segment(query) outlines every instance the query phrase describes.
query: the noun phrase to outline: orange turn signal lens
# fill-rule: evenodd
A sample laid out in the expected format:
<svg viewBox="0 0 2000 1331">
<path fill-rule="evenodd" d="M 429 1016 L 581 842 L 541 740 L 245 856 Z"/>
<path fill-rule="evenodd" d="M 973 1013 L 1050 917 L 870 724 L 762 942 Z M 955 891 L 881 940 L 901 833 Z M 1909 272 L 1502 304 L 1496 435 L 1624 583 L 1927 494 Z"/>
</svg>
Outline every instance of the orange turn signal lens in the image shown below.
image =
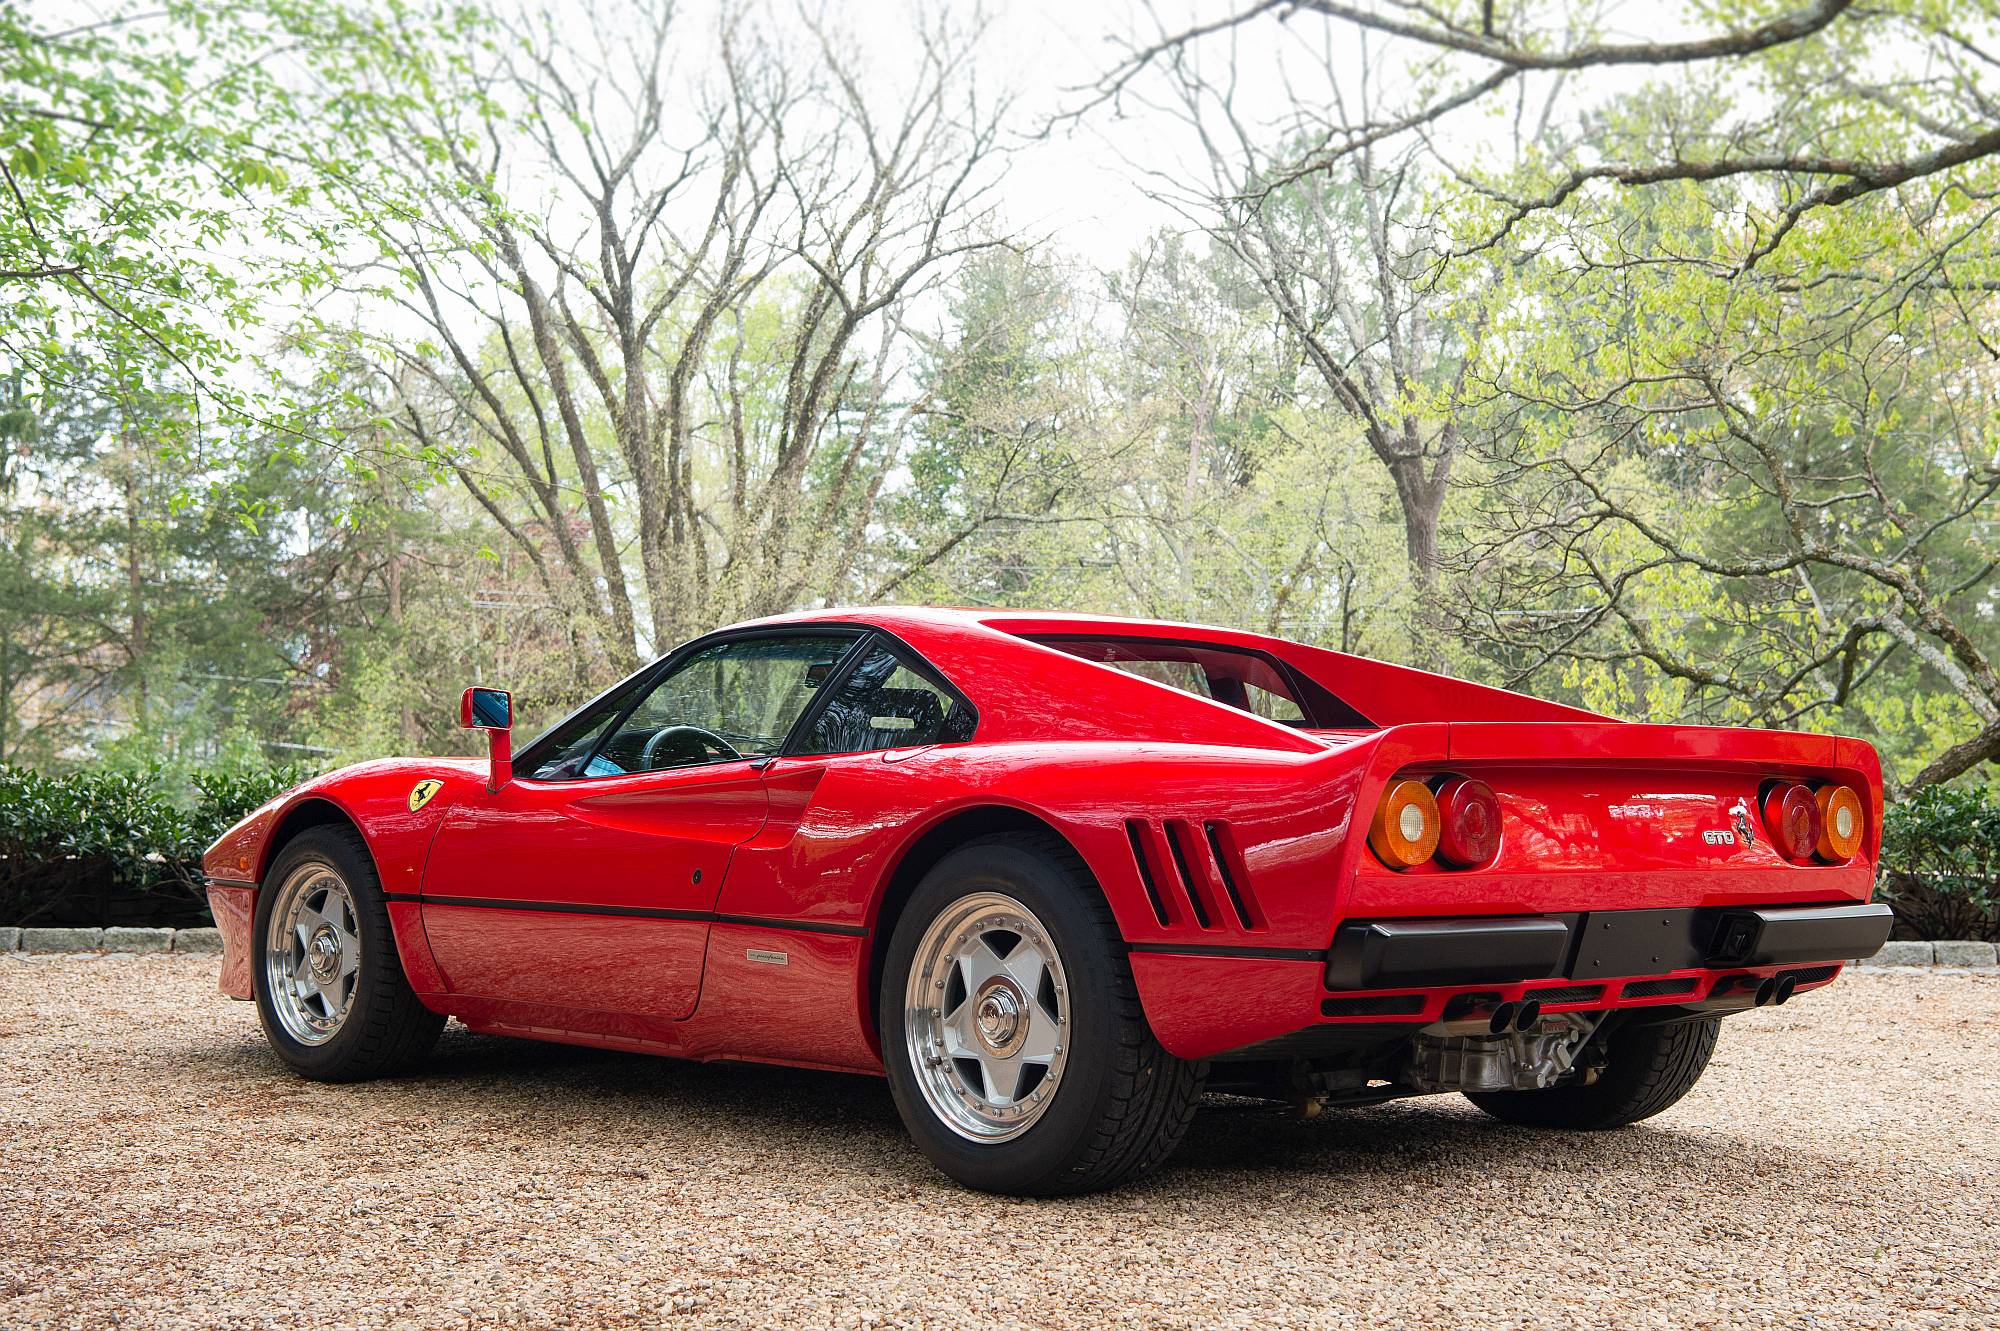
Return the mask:
<svg viewBox="0 0 2000 1331">
<path fill-rule="evenodd" d="M 1379 857 L 1391 867 L 1400 869 L 1414 866 L 1429 860 L 1438 848 L 1441 826 L 1439 810 L 1431 791 L 1420 781 L 1404 779 L 1391 782 L 1378 806 L 1369 833 L 1369 843 Z"/>
<path fill-rule="evenodd" d="M 1820 814 L 1820 832 L 1815 849 L 1818 858 L 1835 863 L 1843 863 L 1851 859 L 1861 847 L 1865 829 L 1865 818 L 1861 798 L 1854 789 L 1841 785 L 1831 785 L 1819 789 L 1815 796 Z"/>
</svg>

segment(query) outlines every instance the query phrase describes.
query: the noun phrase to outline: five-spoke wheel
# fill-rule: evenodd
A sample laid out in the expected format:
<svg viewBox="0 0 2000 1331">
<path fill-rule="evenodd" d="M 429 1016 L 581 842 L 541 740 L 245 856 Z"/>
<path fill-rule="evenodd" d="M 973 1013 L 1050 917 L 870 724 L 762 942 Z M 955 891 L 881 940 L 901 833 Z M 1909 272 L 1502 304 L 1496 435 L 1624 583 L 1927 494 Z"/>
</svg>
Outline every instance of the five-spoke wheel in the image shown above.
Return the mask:
<svg viewBox="0 0 2000 1331">
<path fill-rule="evenodd" d="M 400 964 L 373 860 L 358 834 L 351 827 L 327 825 L 306 830 L 280 849 L 258 895 L 255 920 L 254 989 L 264 1029 L 274 1050 L 298 1073 L 318 1080 L 351 1081 L 401 1070 L 419 1061 L 435 1042 L 445 1017 L 426 1008 L 409 985 Z"/>
<path fill-rule="evenodd" d="M 299 864 L 277 887 L 264 952 L 266 978 L 276 1015 L 287 1033 L 304 1045 L 318 1045 L 335 1036 L 352 1008 L 362 953 L 354 901 L 348 886 L 329 865 L 310 861 Z"/>
<path fill-rule="evenodd" d="M 906 989 L 905 1039 L 926 1102 L 950 1128 L 974 1141 L 998 1141 L 1017 1136 L 1034 1125 L 1052 1100 L 1067 1056 L 1067 985 L 1060 959 L 1044 924 L 1022 902 L 995 892 L 968 896 L 933 921 L 919 944 Z"/>
<path fill-rule="evenodd" d="M 1160 1047 L 1146 1022 L 1118 933 L 1102 894 L 1074 853 L 1051 836 L 1027 833 L 979 838 L 946 855 L 926 874 L 898 915 L 884 960 L 879 1016 L 884 1061 L 899 1112 L 918 1145 L 942 1170 L 969 1186 L 1026 1196 L 1074 1193 L 1106 1187 L 1150 1169 L 1166 1157 L 1184 1134 L 1202 1089 L 1204 1066 L 1175 1058 Z"/>
</svg>

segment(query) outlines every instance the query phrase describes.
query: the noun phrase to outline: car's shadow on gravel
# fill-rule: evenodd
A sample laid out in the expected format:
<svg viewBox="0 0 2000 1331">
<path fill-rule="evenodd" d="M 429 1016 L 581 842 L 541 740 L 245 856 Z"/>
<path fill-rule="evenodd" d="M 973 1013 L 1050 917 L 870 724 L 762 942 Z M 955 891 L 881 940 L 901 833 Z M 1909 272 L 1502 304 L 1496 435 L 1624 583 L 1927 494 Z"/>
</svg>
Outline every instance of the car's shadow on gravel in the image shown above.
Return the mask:
<svg viewBox="0 0 2000 1331">
<path fill-rule="evenodd" d="M 949 1187 L 908 1143 L 887 1088 L 880 1078 L 728 1062 L 710 1064 L 475 1034 L 453 1024 L 424 1068 L 406 1077 L 336 1089 L 378 1110 L 417 1100 L 464 1120 L 508 1120 L 514 1130 L 541 1132 L 552 1142 L 568 1134 L 638 1130 L 654 1136 L 697 1127 L 709 1138 L 740 1135 L 756 1150 L 779 1151 L 823 1179 L 850 1175 L 852 1183 Z M 1142 1192 L 1229 1189 L 1243 1203 L 1263 1196 L 1273 1208 L 1301 1189 L 1331 1188 L 1347 1198 L 1392 1200 L 1398 1189 L 1504 1189 L 1508 1176 L 1554 1168 L 1600 1182 L 1609 1174 L 1642 1176 L 1670 1184 L 1672 1194 L 1695 1196 L 1705 1187 L 1772 1172 L 1770 1153 L 1739 1135 L 1649 1124 L 1611 1133 L 1554 1133 L 1514 1127 L 1487 1119 L 1455 1096 L 1439 1096 L 1325 1113 L 1309 1121 L 1240 1100 L 1217 1098 L 1204 1105 L 1181 1148 L 1164 1171 L 1137 1186 Z M 188 1055 L 251 1094 L 301 1086 L 258 1041 L 191 1048 Z M 1783 1163 L 1784 1191 L 1804 1197 L 1852 1188 L 1854 1162 L 1793 1150 Z"/>
</svg>

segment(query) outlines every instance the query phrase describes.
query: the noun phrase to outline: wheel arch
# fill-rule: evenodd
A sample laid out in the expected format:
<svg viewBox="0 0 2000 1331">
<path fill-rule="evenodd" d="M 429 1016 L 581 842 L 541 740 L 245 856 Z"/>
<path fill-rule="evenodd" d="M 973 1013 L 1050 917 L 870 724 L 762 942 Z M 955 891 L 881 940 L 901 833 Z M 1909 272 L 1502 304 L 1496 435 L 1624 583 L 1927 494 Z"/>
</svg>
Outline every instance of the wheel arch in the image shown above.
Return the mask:
<svg viewBox="0 0 2000 1331">
<path fill-rule="evenodd" d="M 867 966 L 864 975 L 863 1011 L 867 1014 L 866 1033 L 871 1044 L 878 1043 L 880 986 L 887 949 L 901 915 L 923 877 L 953 850 L 984 836 L 1025 833 L 1046 836 L 1084 862 L 1093 889 L 1103 896 L 1104 888 L 1076 841 L 1046 817 L 1015 804 L 982 803 L 956 809 L 925 828 L 903 848 L 882 881 L 873 903 Z"/>
<path fill-rule="evenodd" d="M 345 826 L 354 831 L 368 852 L 372 863 L 375 859 L 374 851 L 356 819 L 341 805 L 321 795 L 306 795 L 285 808 L 274 823 L 265 841 L 256 871 L 256 881 L 262 885 L 272 866 L 285 847 L 303 833 L 315 827 L 332 825 Z M 379 879 L 381 865 L 375 865 Z"/>
</svg>

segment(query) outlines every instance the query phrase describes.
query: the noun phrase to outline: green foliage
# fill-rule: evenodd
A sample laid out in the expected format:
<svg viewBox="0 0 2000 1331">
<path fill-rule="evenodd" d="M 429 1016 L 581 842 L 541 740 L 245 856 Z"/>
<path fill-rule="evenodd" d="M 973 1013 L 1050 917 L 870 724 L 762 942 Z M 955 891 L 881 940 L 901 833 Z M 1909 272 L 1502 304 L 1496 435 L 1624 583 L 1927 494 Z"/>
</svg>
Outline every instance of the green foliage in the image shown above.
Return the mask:
<svg viewBox="0 0 2000 1331">
<path fill-rule="evenodd" d="M 1939 786 L 1923 788 L 1885 811 L 1882 860 L 1882 895 L 1893 905 L 1900 919 L 1916 937 L 1932 939 L 1974 938 L 2000 940 L 2000 798 L 1991 787 Z"/>
<path fill-rule="evenodd" d="M 312 775 L 303 767 L 250 767 L 197 769 L 179 774 L 157 765 L 56 775 L 0 764 L 0 918 L 10 923 L 124 923 L 135 917 L 189 919 L 204 907 L 200 858 L 203 849 L 244 814 Z M 122 912 L 125 918 L 89 918 L 94 914 Z"/>
<path fill-rule="evenodd" d="M 1257 235 L 1161 233 L 1106 272 L 1045 246 L 985 245 L 995 215 L 937 240 L 954 254 L 848 342 L 831 341 L 827 290 L 797 248 L 838 209 L 794 199 L 781 235 L 744 213 L 755 262 L 676 269 L 701 239 L 640 248 L 615 283 L 595 228 L 557 225 L 587 181 L 532 167 L 588 127 L 536 73 L 535 31 L 444 2 L 119 0 L 70 24 L 51 8 L 0 0 L 0 761 L 63 769 L 461 749 L 451 703 L 476 678 L 514 687 L 525 731 L 573 707 L 642 654 L 725 621 L 805 605 L 882 600 L 1044 605 L 1234 623 L 1512 685 L 1632 718 L 1806 727 L 1866 736 L 1905 783 L 2000 724 L 1993 504 L 2000 393 L 1991 346 L 2000 281 L 1990 233 L 1995 161 L 1810 213 L 1746 268 L 1805 179 L 1751 173 L 1625 189 L 1600 180 L 1515 219 L 1512 200 L 1546 193 L 1583 159 L 1649 162 L 1730 150 L 1771 130 L 1857 157 L 1893 150 L 1909 115 L 1949 123 L 1965 71 L 1861 105 L 1849 82 L 1901 48 L 1858 49 L 1865 33 L 1925 33 L 1954 20 L 1942 4 L 1896 6 L 1764 58 L 1678 67 L 1562 101 L 1558 132 L 1442 170 L 1413 147 L 1297 176 L 1253 209 Z M 697 216 L 676 137 L 719 110 L 725 81 L 697 77 L 717 53 L 690 40 L 663 95 L 675 105 L 615 191 L 624 202 L 664 188 L 663 228 Z M 1404 523 L 1413 471 L 1393 475 L 1384 453 L 1443 457 L 1434 580 L 1414 578 Z M 629 347 L 591 310 L 677 291 Z M 801 416 L 802 352 L 837 345 L 819 407 Z M 528 275 L 563 315 L 546 340 L 522 321 Z M 1723 3 L 1686 16 L 1733 26 L 1771 8 Z M 851 128 L 827 130 L 825 171 L 852 158 Z M 1499 16 L 1555 38 L 1559 9 Z M 557 381 L 602 386 L 566 419 Z M 1258 275 L 1257 246 L 1284 257 L 1291 282 Z"/>
<path fill-rule="evenodd" d="M 133 394 L 167 404 L 154 426 L 183 431 L 172 443 L 187 447 L 218 419 L 256 420 L 297 430 L 289 399 L 255 357 L 273 311 L 322 297 L 341 278 L 343 250 L 367 239 L 375 214 L 394 206 L 395 178 L 357 148 L 393 110 L 423 97 L 434 36 L 476 22 L 466 11 L 445 7 L 258 0 L 220 5 L 192 0 L 72 8 L 68 20 L 19 0 L 0 0 L 0 288 L 9 312 L 0 323 L 0 364 L 39 391 L 66 387 L 80 366 L 121 398 Z"/>
</svg>

